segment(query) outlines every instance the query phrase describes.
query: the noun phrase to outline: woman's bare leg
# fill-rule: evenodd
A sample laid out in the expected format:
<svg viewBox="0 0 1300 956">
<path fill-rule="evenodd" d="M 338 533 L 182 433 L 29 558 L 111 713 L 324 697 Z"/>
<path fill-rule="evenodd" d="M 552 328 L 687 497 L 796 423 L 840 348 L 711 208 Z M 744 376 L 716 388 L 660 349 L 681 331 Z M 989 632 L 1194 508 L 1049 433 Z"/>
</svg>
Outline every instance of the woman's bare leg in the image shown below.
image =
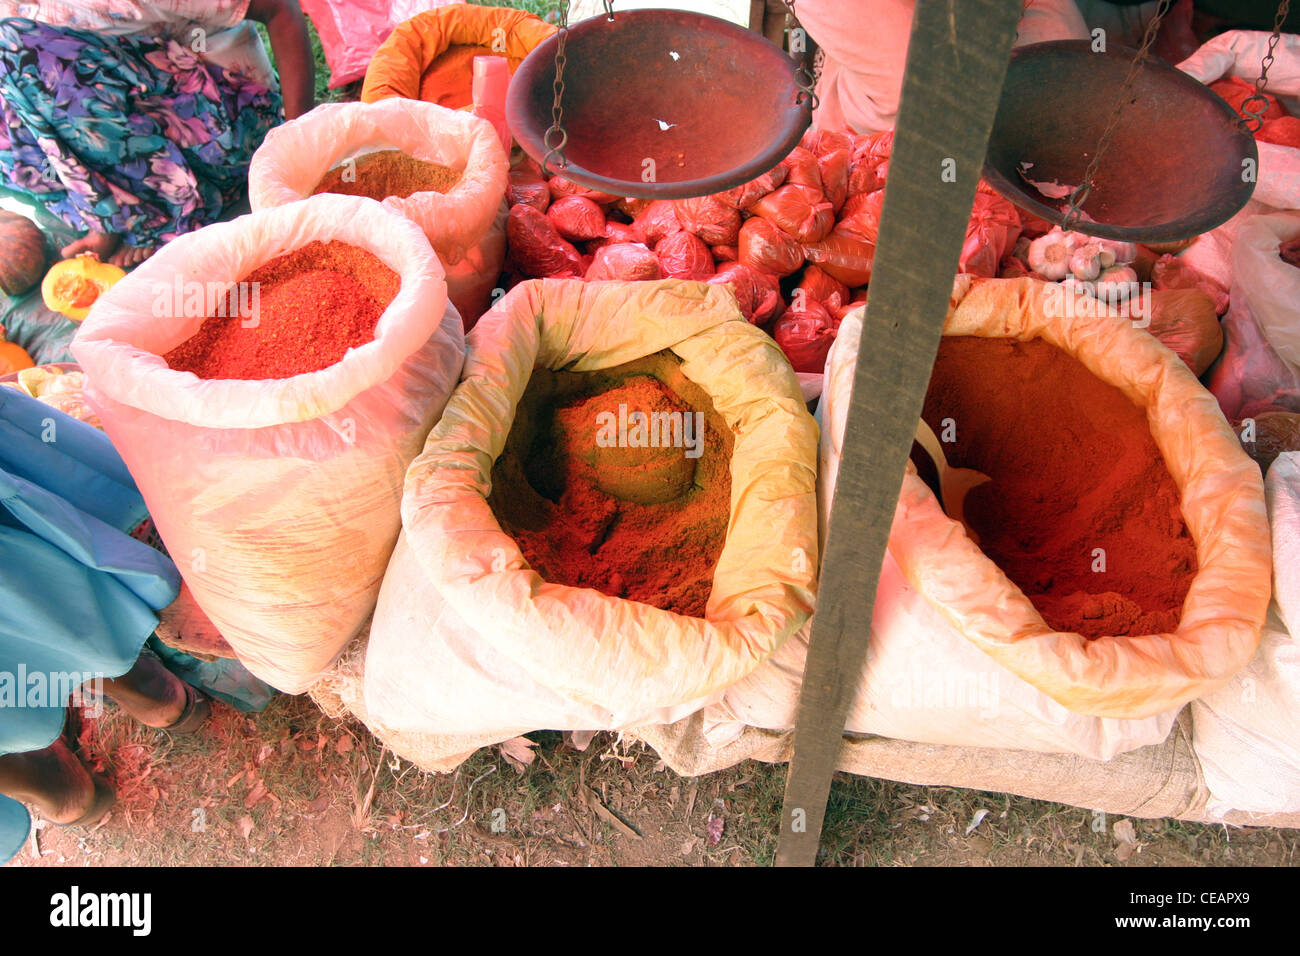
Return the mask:
<svg viewBox="0 0 1300 956">
<path fill-rule="evenodd" d="M 94 782 L 88 770 L 61 738 L 43 750 L 0 756 L 0 794 L 34 805 L 48 821 L 64 824 L 77 821 L 89 812 L 96 799 Z"/>
</svg>

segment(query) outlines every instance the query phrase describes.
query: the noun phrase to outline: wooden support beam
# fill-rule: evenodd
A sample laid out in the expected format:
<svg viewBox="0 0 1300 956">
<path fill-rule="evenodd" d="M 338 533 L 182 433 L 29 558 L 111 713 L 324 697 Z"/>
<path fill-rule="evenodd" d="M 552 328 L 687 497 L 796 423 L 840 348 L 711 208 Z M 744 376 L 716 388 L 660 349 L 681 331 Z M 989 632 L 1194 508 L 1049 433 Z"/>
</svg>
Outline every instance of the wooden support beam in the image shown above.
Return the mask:
<svg viewBox="0 0 1300 956">
<path fill-rule="evenodd" d="M 912 30 L 866 318 L 856 370 L 828 536 L 824 546 L 818 603 L 801 692 L 776 862 L 781 866 L 814 865 L 828 795 L 854 690 L 865 662 L 875 594 L 905 465 L 932 368 L 965 233 L 1022 6 L 1021 0 L 918 0 Z"/>
</svg>

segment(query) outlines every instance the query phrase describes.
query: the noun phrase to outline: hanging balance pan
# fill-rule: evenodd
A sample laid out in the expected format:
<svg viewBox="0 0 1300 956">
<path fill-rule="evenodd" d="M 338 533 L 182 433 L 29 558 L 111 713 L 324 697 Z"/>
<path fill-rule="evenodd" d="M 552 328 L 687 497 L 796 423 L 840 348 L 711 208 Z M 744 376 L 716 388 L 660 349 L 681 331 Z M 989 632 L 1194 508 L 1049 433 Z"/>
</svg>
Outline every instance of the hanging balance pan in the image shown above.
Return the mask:
<svg viewBox="0 0 1300 956">
<path fill-rule="evenodd" d="M 581 185 L 617 195 L 644 198 L 681 198 L 711 194 L 748 181 L 774 167 L 797 144 L 812 118 L 808 97 L 799 98 L 795 61 L 759 34 L 720 19 L 684 11 L 646 9 L 590 18 L 569 29 L 563 78 L 563 127 L 567 133 L 563 176 Z M 547 152 L 543 138 L 552 121 L 557 33 L 532 51 L 513 76 L 505 110 L 513 134 L 527 153 L 541 163 Z"/>
<path fill-rule="evenodd" d="M 1258 151 L 1253 137 L 1230 106 L 1203 84 L 1165 63 L 1147 59 L 1127 97 L 1116 128 L 1101 161 L 1076 229 L 1105 238 L 1147 242 L 1173 241 L 1196 236 L 1225 222 L 1244 206 L 1254 190 Z M 1018 206 L 1059 225 L 1068 206 L 1068 191 L 1080 183 L 1118 102 L 1125 76 L 1137 51 L 1115 46 L 1105 53 L 1092 52 L 1090 41 L 1052 41 L 1023 46 L 1013 51 L 984 165 L 984 176 L 995 190 Z"/>
</svg>

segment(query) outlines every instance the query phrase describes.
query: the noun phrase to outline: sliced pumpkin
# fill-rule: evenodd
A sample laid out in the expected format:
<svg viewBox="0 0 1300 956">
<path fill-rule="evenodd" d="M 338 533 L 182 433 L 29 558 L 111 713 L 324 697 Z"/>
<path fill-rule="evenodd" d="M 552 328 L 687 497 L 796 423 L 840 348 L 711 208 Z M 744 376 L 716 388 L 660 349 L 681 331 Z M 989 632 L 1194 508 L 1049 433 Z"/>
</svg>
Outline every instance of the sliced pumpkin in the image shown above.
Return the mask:
<svg viewBox="0 0 1300 956">
<path fill-rule="evenodd" d="M 5 375 L 25 369 L 33 367 L 34 363 L 29 354 L 17 344 L 5 340 L 5 327 L 0 324 L 0 375 Z"/>
<path fill-rule="evenodd" d="M 92 253 L 57 262 L 48 270 L 41 284 L 42 297 L 47 307 L 66 316 L 77 323 L 83 321 L 95 301 L 126 274 L 117 266 L 99 261 Z"/>
</svg>

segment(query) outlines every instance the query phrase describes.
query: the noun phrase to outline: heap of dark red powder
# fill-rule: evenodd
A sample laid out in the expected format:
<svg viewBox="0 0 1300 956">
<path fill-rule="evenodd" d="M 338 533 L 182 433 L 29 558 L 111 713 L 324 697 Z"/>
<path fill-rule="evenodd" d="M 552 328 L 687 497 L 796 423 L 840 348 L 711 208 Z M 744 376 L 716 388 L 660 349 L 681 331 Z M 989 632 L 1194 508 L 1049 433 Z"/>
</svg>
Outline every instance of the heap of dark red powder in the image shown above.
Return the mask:
<svg viewBox="0 0 1300 956">
<path fill-rule="evenodd" d="M 1090 637 L 1168 633 L 1177 627 L 1186 593 L 1198 568 L 1194 545 L 1181 516 L 1179 492 L 1151 436 L 1144 412 L 1066 353 L 1045 342 L 960 336 L 943 338 L 925 402 L 924 419 L 941 436 L 955 432 L 955 441 L 943 447 L 951 465 L 983 471 L 992 481 L 969 492 L 963 511 L 986 553 L 1029 598 L 1051 628 Z"/>
<path fill-rule="evenodd" d="M 208 317 L 194 335 L 164 356 L 170 368 L 191 372 L 203 379 L 276 380 L 323 369 L 340 361 L 349 349 L 373 340 L 377 321 L 400 287 L 400 277 L 369 251 L 338 241 L 315 241 L 271 260 L 240 280 L 245 289 L 232 288 L 222 313 Z M 256 301 L 257 309 L 252 318 L 241 313 L 240 306 Z M 247 289 L 257 288 L 256 300 Z"/>
</svg>

